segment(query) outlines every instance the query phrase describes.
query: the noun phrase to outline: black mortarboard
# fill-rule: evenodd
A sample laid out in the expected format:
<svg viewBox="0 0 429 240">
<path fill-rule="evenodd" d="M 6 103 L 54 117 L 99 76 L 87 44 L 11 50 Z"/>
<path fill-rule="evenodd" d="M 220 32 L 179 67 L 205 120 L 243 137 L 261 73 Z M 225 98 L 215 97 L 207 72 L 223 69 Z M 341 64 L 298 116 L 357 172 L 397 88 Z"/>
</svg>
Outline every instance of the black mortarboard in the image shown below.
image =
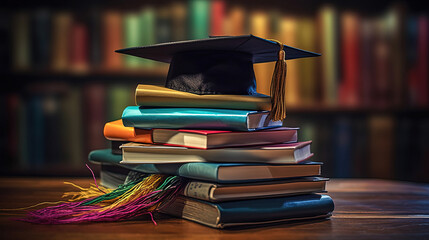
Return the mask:
<svg viewBox="0 0 429 240">
<path fill-rule="evenodd" d="M 286 75 L 286 69 L 285 60 L 299 58 L 320 56 L 319 54 L 299 49 L 284 45 L 278 42 L 264 39 L 251 35 L 245 35 L 243 36 L 232 36 L 212 37 L 207 39 L 203 39 L 164 43 L 140 47 L 136 47 L 117 50 L 116 52 L 153 60 L 161 62 L 170 63 L 170 67 L 166 81 L 166 87 L 171 89 L 198 94 L 224 94 L 247 95 L 257 95 L 255 77 L 253 67 L 253 63 L 259 63 L 277 61 L 282 61 L 283 66 L 276 64 L 274 79 L 276 74 L 280 80 L 276 81 L 276 86 L 271 86 L 273 109 L 280 101 L 284 112 L 284 79 Z M 278 100 L 273 100 L 273 88 L 280 94 L 274 98 Z"/>
</svg>

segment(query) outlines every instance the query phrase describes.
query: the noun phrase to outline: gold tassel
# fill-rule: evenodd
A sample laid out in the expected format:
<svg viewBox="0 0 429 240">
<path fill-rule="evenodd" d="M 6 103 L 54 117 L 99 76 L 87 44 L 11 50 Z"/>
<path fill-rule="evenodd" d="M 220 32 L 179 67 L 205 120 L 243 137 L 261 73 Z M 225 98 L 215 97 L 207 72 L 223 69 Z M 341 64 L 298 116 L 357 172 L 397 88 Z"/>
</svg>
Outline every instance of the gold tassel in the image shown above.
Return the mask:
<svg viewBox="0 0 429 240">
<path fill-rule="evenodd" d="M 286 119 L 285 93 L 286 87 L 286 83 L 287 65 L 285 59 L 285 52 L 283 49 L 283 45 L 280 41 L 270 39 L 270 41 L 274 41 L 280 45 L 280 49 L 278 53 L 278 59 L 276 63 L 272 78 L 270 90 L 271 98 L 271 103 L 272 107 L 270 116 L 273 121 L 280 121 Z"/>
</svg>

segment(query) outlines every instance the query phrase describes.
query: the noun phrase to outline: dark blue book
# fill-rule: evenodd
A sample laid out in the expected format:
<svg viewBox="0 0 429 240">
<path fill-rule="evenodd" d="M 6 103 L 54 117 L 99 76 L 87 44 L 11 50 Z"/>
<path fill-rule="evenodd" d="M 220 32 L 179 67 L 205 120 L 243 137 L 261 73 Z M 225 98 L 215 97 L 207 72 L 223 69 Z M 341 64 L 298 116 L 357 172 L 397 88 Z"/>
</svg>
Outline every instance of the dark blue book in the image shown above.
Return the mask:
<svg viewBox="0 0 429 240">
<path fill-rule="evenodd" d="M 296 220 L 303 220 L 329 217 L 334 209 L 334 204 L 331 198 L 326 195 L 308 194 L 306 195 L 290 196 L 282 197 L 259 199 L 255 199 L 213 203 L 182 196 L 177 197 L 173 202 L 161 208 L 161 212 L 177 217 L 183 218 L 192 221 L 215 228 L 220 228 L 249 225 L 273 223 Z"/>
<path fill-rule="evenodd" d="M 32 30 L 32 61 L 34 65 L 39 68 L 47 68 L 50 62 L 50 58 L 51 54 L 50 50 L 51 48 L 51 26 L 52 24 L 51 19 L 51 15 L 48 9 L 39 9 L 34 12 L 33 18 L 31 32 Z"/>
<path fill-rule="evenodd" d="M 124 126 L 129 127 L 143 128 L 150 129 L 155 128 L 178 129 L 194 129 L 217 130 L 249 131 L 273 127 L 282 127 L 282 121 L 271 121 L 269 118 L 269 111 L 263 111 L 236 110 L 228 109 L 216 109 L 194 108 L 143 108 L 136 106 L 129 106 L 123 111 L 122 119 Z"/>
</svg>

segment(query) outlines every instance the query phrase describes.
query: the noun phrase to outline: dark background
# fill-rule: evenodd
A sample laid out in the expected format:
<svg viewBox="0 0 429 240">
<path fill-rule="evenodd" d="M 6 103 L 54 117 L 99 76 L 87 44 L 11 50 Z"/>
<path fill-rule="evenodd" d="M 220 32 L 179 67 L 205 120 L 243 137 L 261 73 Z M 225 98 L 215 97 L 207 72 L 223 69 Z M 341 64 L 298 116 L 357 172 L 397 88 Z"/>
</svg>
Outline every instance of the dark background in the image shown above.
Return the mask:
<svg viewBox="0 0 429 240">
<path fill-rule="evenodd" d="M 422 1 L 279 1 L 273 0 L 253 1 L 111 1 L 11 1 L 4 3 L 0 11 L 1 95 L 1 128 L 0 151 L 2 175 L 49 176 L 90 176 L 85 164 L 89 151 L 110 146 L 103 136 L 104 122 L 119 119 L 125 106 L 132 105 L 135 87 L 139 83 L 163 85 L 168 66 L 153 62 L 115 56 L 115 49 L 168 41 L 203 38 L 209 35 L 229 35 L 252 34 L 266 38 L 275 38 L 291 46 L 322 53 L 320 58 L 288 61 L 288 85 L 286 126 L 300 126 L 300 140 L 313 140 L 314 160 L 324 162 L 324 175 L 328 177 L 370 177 L 422 182 L 429 182 L 429 133 L 428 14 Z M 267 93 L 274 63 L 255 65 L 259 93 Z"/>
</svg>

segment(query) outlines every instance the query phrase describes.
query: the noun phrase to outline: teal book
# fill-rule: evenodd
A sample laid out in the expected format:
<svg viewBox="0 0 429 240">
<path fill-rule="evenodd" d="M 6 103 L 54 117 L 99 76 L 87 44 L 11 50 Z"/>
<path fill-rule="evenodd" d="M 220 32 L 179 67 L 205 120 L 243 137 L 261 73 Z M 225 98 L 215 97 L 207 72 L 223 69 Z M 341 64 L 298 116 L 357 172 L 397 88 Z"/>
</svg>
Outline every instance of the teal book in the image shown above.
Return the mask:
<svg viewBox="0 0 429 240">
<path fill-rule="evenodd" d="M 215 228 L 220 228 L 271 223 L 277 223 L 294 220 L 303 220 L 329 217 L 334 209 L 334 204 L 332 198 L 326 195 L 308 194 L 304 195 L 257 199 L 241 200 L 216 203 L 208 202 L 187 197 L 179 196 L 170 204 L 161 209 L 161 212 L 177 217 L 183 218 L 192 221 Z"/>
<path fill-rule="evenodd" d="M 113 164 L 119 165 L 130 170 L 146 173 L 159 173 L 172 175 L 176 175 L 192 179 L 200 180 L 219 183 L 231 183 L 268 181 L 276 179 L 280 179 L 300 177 L 319 176 L 321 173 L 321 167 L 320 163 L 310 162 L 303 164 L 289 164 L 275 165 L 267 164 L 245 163 L 219 163 L 197 162 L 181 164 L 119 164 L 122 160 L 122 155 L 116 155 L 111 153 L 111 149 L 93 150 L 89 155 L 89 160 L 94 163 Z"/>
<path fill-rule="evenodd" d="M 269 111 L 255 111 L 243 110 L 221 109 L 189 108 L 143 108 L 136 106 L 128 106 L 123 113 L 122 118 L 124 126 L 129 127 L 143 128 L 190 129 L 221 130 L 250 131 L 274 127 L 278 127 L 282 126 L 282 121 L 271 121 L 269 118 Z"/>
</svg>

